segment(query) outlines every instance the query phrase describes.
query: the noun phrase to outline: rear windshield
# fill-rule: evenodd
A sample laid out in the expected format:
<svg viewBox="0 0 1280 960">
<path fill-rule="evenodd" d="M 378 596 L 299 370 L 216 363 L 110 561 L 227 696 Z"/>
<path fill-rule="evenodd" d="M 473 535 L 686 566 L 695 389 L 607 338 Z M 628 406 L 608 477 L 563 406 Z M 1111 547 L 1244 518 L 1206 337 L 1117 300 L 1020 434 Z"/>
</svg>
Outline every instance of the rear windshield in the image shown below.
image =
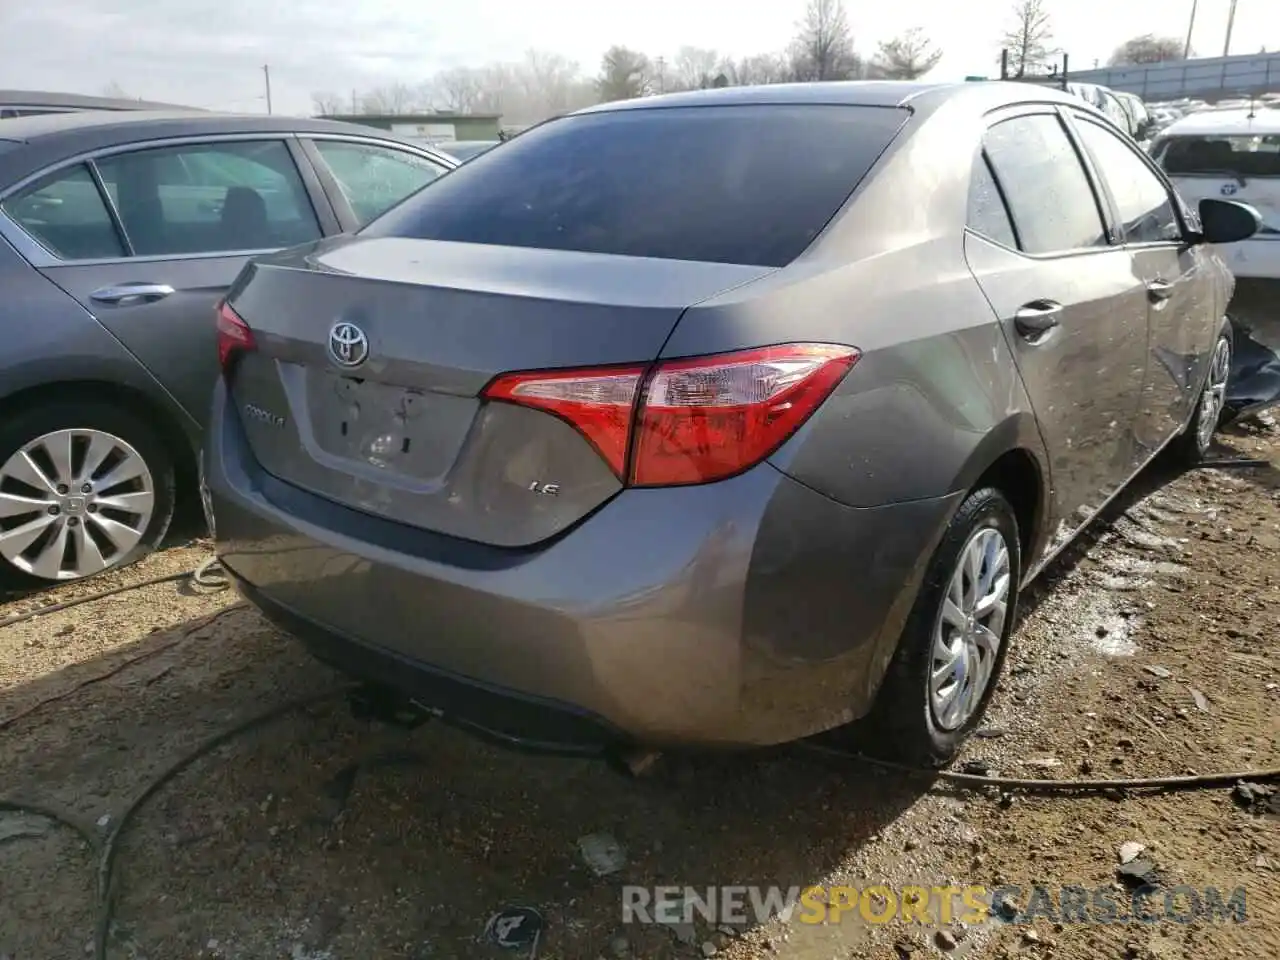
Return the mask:
<svg viewBox="0 0 1280 960">
<path fill-rule="evenodd" d="M 1157 159 L 1170 176 L 1220 175 L 1224 174 L 1245 177 L 1280 177 L 1280 135 L 1234 135 L 1208 137 L 1176 136 L 1168 139 L 1160 149 Z"/>
<path fill-rule="evenodd" d="M 647 257 L 779 267 L 799 256 L 837 211 L 906 121 L 907 113 L 898 108 L 775 104 L 635 109 L 567 117 L 533 129 L 457 168 L 365 228 L 362 235 L 405 237 Z"/>
</svg>

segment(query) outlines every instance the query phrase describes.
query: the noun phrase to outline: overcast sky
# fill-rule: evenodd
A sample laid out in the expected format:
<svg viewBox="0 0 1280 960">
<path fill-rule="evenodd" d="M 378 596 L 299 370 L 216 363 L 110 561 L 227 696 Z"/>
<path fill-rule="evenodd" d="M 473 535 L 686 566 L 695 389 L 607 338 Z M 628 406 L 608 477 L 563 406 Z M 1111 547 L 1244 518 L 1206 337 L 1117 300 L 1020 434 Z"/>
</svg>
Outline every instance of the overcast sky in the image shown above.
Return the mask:
<svg viewBox="0 0 1280 960">
<path fill-rule="evenodd" d="M 0 89 L 40 89 L 99 94 L 113 81 L 133 96 L 225 110 L 264 111 L 262 64 L 270 63 L 275 112 L 310 112 L 313 90 L 343 93 L 398 81 L 417 84 L 443 68 L 519 58 L 529 47 L 565 54 L 594 74 L 604 48 L 619 43 L 669 58 L 682 45 L 709 47 L 734 56 L 783 49 L 804 9 L 804 0 L 447 0 L 294 0 L 275 5 L 269 0 L 0 0 Z M 859 51 L 871 53 L 877 43 L 913 26 L 923 26 L 946 51 L 938 75 L 990 74 L 1014 0 L 845 0 Z M 1048 0 L 1055 22 L 1055 43 L 1070 53 L 1075 68 L 1091 67 L 1127 38 L 1147 32 L 1185 37 L 1192 0 Z M 1280 0 L 1239 0 L 1232 52 L 1280 51 Z M 1193 44 L 1202 55 L 1221 54 L 1230 0 L 1201 0 Z"/>
</svg>

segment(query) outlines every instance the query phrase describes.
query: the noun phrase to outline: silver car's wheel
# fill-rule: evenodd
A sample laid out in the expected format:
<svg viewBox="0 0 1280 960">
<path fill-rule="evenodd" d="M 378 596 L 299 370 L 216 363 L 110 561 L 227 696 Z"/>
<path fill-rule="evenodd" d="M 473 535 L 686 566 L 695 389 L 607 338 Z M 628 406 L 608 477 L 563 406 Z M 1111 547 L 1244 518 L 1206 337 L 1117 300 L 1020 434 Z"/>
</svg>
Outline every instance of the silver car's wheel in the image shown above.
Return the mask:
<svg viewBox="0 0 1280 960">
<path fill-rule="evenodd" d="M 1219 338 L 1211 358 L 1205 386 L 1201 396 L 1195 429 L 1198 447 L 1202 450 L 1208 450 L 1224 409 L 1231 362 L 1231 341 L 1225 336 Z"/>
<path fill-rule="evenodd" d="M 1009 548 L 1001 530 L 987 527 L 975 531 L 961 549 L 947 587 L 934 627 L 930 661 L 929 696 L 933 722 L 943 731 L 957 730 L 969 721 L 982 702 L 998 661 L 1012 586 Z"/>
<path fill-rule="evenodd" d="M 145 459 L 133 446 L 111 433 L 93 429 L 65 429 L 44 434 L 18 448 L 0 467 L 0 556 L 18 570 L 42 580 L 63 581 L 87 577 L 117 564 L 133 553 L 151 524 L 156 509 L 156 481 Z"/>
</svg>

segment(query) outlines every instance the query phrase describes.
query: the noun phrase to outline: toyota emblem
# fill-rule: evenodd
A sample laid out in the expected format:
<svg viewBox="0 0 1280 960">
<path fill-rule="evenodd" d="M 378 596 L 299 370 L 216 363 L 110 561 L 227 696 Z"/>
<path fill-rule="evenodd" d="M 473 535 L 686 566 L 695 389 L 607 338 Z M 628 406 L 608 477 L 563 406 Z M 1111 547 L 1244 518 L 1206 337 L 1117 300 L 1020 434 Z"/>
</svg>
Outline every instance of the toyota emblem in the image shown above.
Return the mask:
<svg viewBox="0 0 1280 960">
<path fill-rule="evenodd" d="M 345 321 L 338 321 L 331 327 L 328 340 L 328 351 L 331 358 L 337 365 L 348 368 L 359 366 L 367 359 L 369 352 L 369 343 L 366 334 L 355 324 Z"/>
</svg>

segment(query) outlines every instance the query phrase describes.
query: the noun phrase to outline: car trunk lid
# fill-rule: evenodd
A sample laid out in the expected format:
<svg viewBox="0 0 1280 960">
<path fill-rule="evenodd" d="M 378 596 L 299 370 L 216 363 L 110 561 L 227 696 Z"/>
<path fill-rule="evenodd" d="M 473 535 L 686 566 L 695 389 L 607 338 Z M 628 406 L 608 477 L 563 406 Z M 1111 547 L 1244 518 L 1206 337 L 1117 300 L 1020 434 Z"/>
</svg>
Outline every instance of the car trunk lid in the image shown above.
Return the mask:
<svg viewBox="0 0 1280 960">
<path fill-rule="evenodd" d="M 483 388 L 498 374 L 511 371 L 644 364 L 656 358 L 686 306 L 773 272 L 769 268 L 397 238 L 339 238 L 264 259 L 251 266 L 228 299 L 253 332 L 256 349 L 238 360 L 229 379 L 235 407 L 253 453 L 268 474 L 333 501 L 424 529 L 501 546 L 525 546 L 556 535 L 621 490 L 621 482 L 595 448 L 573 427 L 548 413 L 480 398 Z"/>
</svg>

